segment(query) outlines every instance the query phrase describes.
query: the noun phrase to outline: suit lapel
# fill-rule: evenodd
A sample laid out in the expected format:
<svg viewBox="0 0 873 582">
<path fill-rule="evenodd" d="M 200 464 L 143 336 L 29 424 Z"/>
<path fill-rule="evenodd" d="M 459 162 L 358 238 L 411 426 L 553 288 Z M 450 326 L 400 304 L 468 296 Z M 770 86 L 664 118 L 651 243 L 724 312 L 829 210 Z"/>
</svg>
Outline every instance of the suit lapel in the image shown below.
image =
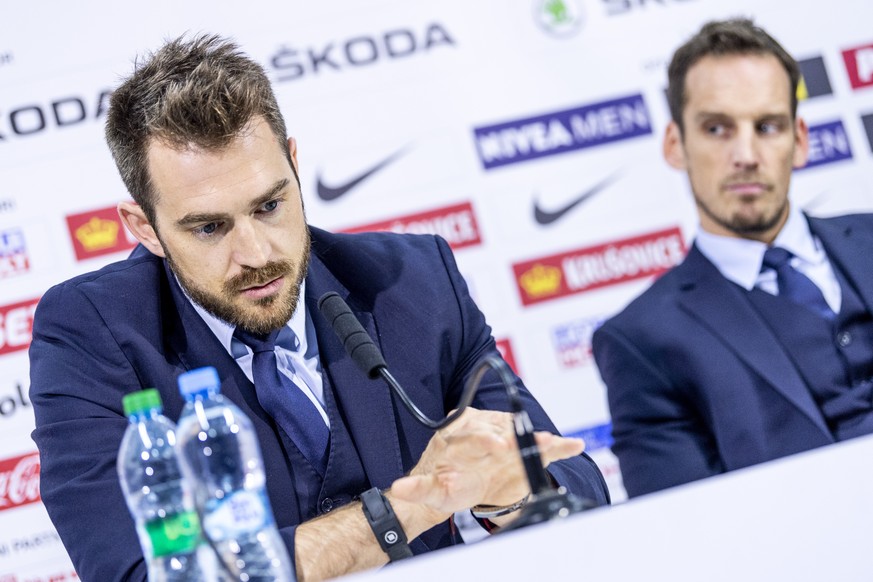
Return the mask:
<svg viewBox="0 0 873 582">
<path fill-rule="evenodd" d="M 830 261 L 836 265 L 857 289 L 867 309 L 873 314 L 873 261 L 866 253 L 873 249 L 873 233 L 867 230 L 857 228 L 832 220 L 809 218 L 811 231 L 822 241 Z"/>
<path fill-rule="evenodd" d="M 698 320 L 723 342 L 747 365 L 766 380 L 771 387 L 781 394 L 807 416 L 826 434 L 831 434 L 804 381 L 780 342 L 744 295 L 743 290 L 726 280 L 712 263 L 702 255 L 696 246 L 692 246 L 686 261 L 678 268 L 682 281 L 678 299 L 681 308 Z"/>
<path fill-rule="evenodd" d="M 398 433 L 390 390 L 381 380 L 369 380 L 348 355 L 328 323 L 318 310 L 317 302 L 322 295 L 330 291 L 337 292 L 348 304 L 369 335 L 379 345 L 373 314 L 363 306 L 356 304 L 354 296 L 334 276 L 320 259 L 318 253 L 314 251 L 306 281 L 306 302 L 308 314 L 312 319 L 318 342 L 319 356 L 328 385 L 332 387 L 352 439 L 355 443 L 368 479 L 373 486 L 386 487 L 403 472 Z"/>
</svg>

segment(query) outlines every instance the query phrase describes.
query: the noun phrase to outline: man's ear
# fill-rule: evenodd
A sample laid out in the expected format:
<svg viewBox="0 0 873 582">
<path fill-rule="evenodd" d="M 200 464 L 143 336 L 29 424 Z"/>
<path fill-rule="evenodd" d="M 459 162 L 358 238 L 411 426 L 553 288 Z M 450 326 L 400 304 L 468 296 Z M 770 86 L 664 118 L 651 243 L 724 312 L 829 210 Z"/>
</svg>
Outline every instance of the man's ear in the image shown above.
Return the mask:
<svg viewBox="0 0 873 582">
<path fill-rule="evenodd" d="M 793 166 L 795 169 L 804 167 L 807 164 L 809 155 L 809 130 L 803 118 L 797 117 L 795 123 L 795 149 L 793 161 Z"/>
<path fill-rule="evenodd" d="M 287 141 L 290 154 L 295 173 L 299 176 L 299 167 L 297 159 L 297 151 L 296 140 L 292 137 L 288 137 Z"/>
<path fill-rule="evenodd" d="M 117 209 L 120 218 L 126 227 L 136 239 L 146 247 L 153 254 L 160 257 L 166 257 L 155 230 L 148 220 L 141 207 L 135 202 L 126 201 L 118 204 Z"/>
<path fill-rule="evenodd" d="M 681 131 L 678 125 L 675 121 L 671 121 L 668 125 L 665 131 L 662 147 L 663 156 L 669 165 L 674 168 L 680 170 L 685 170 L 686 166 L 685 153 L 682 138 Z"/>
</svg>

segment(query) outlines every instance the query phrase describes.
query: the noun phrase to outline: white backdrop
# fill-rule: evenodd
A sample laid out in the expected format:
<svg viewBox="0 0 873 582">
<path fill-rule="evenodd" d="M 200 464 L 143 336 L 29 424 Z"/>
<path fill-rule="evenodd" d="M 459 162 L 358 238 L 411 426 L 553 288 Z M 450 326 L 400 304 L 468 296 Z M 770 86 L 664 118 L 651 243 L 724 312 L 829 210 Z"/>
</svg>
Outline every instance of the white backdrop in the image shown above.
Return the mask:
<svg viewBox="0 0 873 582">
<path fill-rule="evenodd" d="M 684 176 L 667 168 L 660 155 L 660 138 L 668 119 L 665 66 L 673 49 L 708 19 L 751 14 L 803 62 L 809 96 L 800 109 L 813 129 L 811 167 L 795 173 L 792 200 L 817 216 L 873 209 L 870 191 L 873 142 L 873 7 L 864 0 L 798 4 L 789 0 L 428 0 L 342 0 L 331 2 L 117 2 L 57 3 L 35 0 L 0 18 L 0 582 L 75 579 L 75 574 L 39 500 L 37 451 L 29 435 L 34 422 L 28 398 L 28 347 L 33 308 L 44 291 L 57 282 L 124 257 L 132 243 L 115 216 L 114 206 L 127 196 L 101 135 L 108 95 L 136 56 L 185 31 L 208 31 L 234 37 L 270 74 L 291 133 L 297 138 L 306 209 L 311 224 L 334 230 L 386 229 L 443 234 L 453 246 L 460 267 L 508 357 L 563 432 L 584 435 L 618 502 L 624 499 L 618 468 L 609 451 L 609 418 L 601 382 L 590 356 L 590 332 L 650 284 L 653 277 L 680 260 L 694 233 L 696 218 Z"/>
</svg>

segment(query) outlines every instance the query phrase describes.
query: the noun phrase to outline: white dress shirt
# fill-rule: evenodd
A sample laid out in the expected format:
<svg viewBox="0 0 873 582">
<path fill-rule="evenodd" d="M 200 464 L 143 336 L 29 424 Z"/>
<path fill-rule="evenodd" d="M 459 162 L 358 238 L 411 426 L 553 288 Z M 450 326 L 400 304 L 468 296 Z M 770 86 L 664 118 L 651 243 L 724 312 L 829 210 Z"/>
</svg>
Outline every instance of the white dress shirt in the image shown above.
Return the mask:
<svg viewBox="0 0 873 582">
<path fill-rule="evenodd" d="M 773 295 L 779 294 L 775 271 L 771 269 L 761 272 L 763 257 L 768 245 L 759 241 L 718 235 L 699 229 L 695 241 L 700 251 L 716 266 L 723 276 L 749 291 L 756 287 Z M 801 212 L 791 207 L 787 221 L 771 246 L 784 248 L 793 254 L 791 266 L 805 275 L 819 287 L 826 301 L 834 313 L 839 313 L 842 299 L 840 285 L 819 239 L 810 232 L 808 222 Z"/>
</svg>

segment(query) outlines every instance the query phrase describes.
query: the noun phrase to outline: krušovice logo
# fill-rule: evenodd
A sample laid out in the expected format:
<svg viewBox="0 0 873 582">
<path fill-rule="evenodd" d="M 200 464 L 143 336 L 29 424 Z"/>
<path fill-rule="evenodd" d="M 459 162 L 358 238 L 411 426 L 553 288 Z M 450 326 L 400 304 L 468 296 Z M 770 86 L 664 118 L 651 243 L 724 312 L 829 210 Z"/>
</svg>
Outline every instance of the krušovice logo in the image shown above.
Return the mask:
<svg viewBox="0 0 873 582">
<path fill-rule="evenodd" d="M 23 232 L 16 228 L 0 231 L 0 279 L 28 272 L 30 268 L 29 256 L 26 247 Z"/>
<path fill-rule="evenodd" d="M 559 208 L 549 211 L 542 209 L 538 200 L 534 200 L 534 218 L 537 223 L 544 226 L 550 225 L 560 219 L 577 206 L 581 204 L 600 192 L 615 181 L 621 174 L 617 172 L 584 191 L 572 200 Z"/>
<path fill-rule="evenodd" d="M 549 156 L 598 146 L 614 142 L 652 134 L 650 117 L 642 94 L 637 94 L 624 97 L 531 117 L 474 128 L 474 136 L 481 161 L 486 170 Z"/>
<path fill-rule="evenodd" d="M 812 168 L 839 161 L 852 159 L 853 156 L 848 136 L 841 120 L 809 126 L 809 151 L 807 164 L 801 170 Z"/>
<path fill-rule="evenodd" d="M 27 349 L 31 342 L 32 334 L 33 317 L 39 298 L 21 302 L 0 307 L 0 355 L 6 354 Z"/>
<path fill-rule="evenodd" d="M 686 249 L 679 227 L 645 234 L 630 238 L 513 264 L 513 269 L 522 303 L 525 306 L 647 277 L 659 275 L 681 262 L 686 254 Z"/>
<path fill-rule="evenodd" d="M 126 231 L 119 217 L 115 205 L 93 211 L 67 216 L 66 220 L 73 244 L 76 257 L 79 261 L 104 255 L 131 249 L 136 245 L 136 241 L 128 238 Z"/>
<path fill-rule="evenodd" d="M 300 49 L 284 46 L 269 60 L 279 82 L 299 80 L 307 76 L 315 76 L 327 70 L 337 72 L 352 68 L 358 68 L 377 64 L 381 61 L 405 58 L 430 51 L 443 46 L 455 46 L 455 41 L 444 26 L 439 23 L 430 23 L 421 31 L 409 28 L 396 28 L 377 35 L 360 35 L 341 41 L 331 41 L 321 46 L 312 46 Z"/>
<path fill-rule="evenodd" d="M 481 244 L 481 238 L 475 214 L 471 203 L 465 202 L 460 204 L 435 209 L 410 215 L 398 217 L 370 224 L 343 229 L 342 232 L 351 233 L 379 231 L 386 231 L 400 233 L 425 234 L 438 234 L 446 240 L 454 251 L 466 247 Z"/>
<path fill-rule="evenodd" d="M 583 11 L 578 0 L 535 0 L 534 16 L 537 23 L 548 33 L 557 37 L 569 37 L 574 35 L 583 27 L 585 20 Z"/>
<path fill-rule="evenodd" d="M 851 85 L 855 90 L 867 87 L 873 85 L 873 44 L 872 44 L 845 50 L 842 53 L 843 57 Z"/>
<path fill-rule="evenodd" d="M 803 100 L 832 94 L 833 93 L 829 77 L 822 56 L 797 61 L 802 75 L 797 90 L 797 96 L 799 100 Z"/>
<path fill-rule="evenodd" d="M 392 154 L 376 164 L 360 172 L 354 176 L 336 185 L 329 186 L 324 183 L 320 170 L 317 174 L 316 194 L 322 201 L 333 201 L 345 195 L 373 175 L 387 166 L 398 158 L 405 154 L 408 148 L 404 148 Z"/>
</svg>

